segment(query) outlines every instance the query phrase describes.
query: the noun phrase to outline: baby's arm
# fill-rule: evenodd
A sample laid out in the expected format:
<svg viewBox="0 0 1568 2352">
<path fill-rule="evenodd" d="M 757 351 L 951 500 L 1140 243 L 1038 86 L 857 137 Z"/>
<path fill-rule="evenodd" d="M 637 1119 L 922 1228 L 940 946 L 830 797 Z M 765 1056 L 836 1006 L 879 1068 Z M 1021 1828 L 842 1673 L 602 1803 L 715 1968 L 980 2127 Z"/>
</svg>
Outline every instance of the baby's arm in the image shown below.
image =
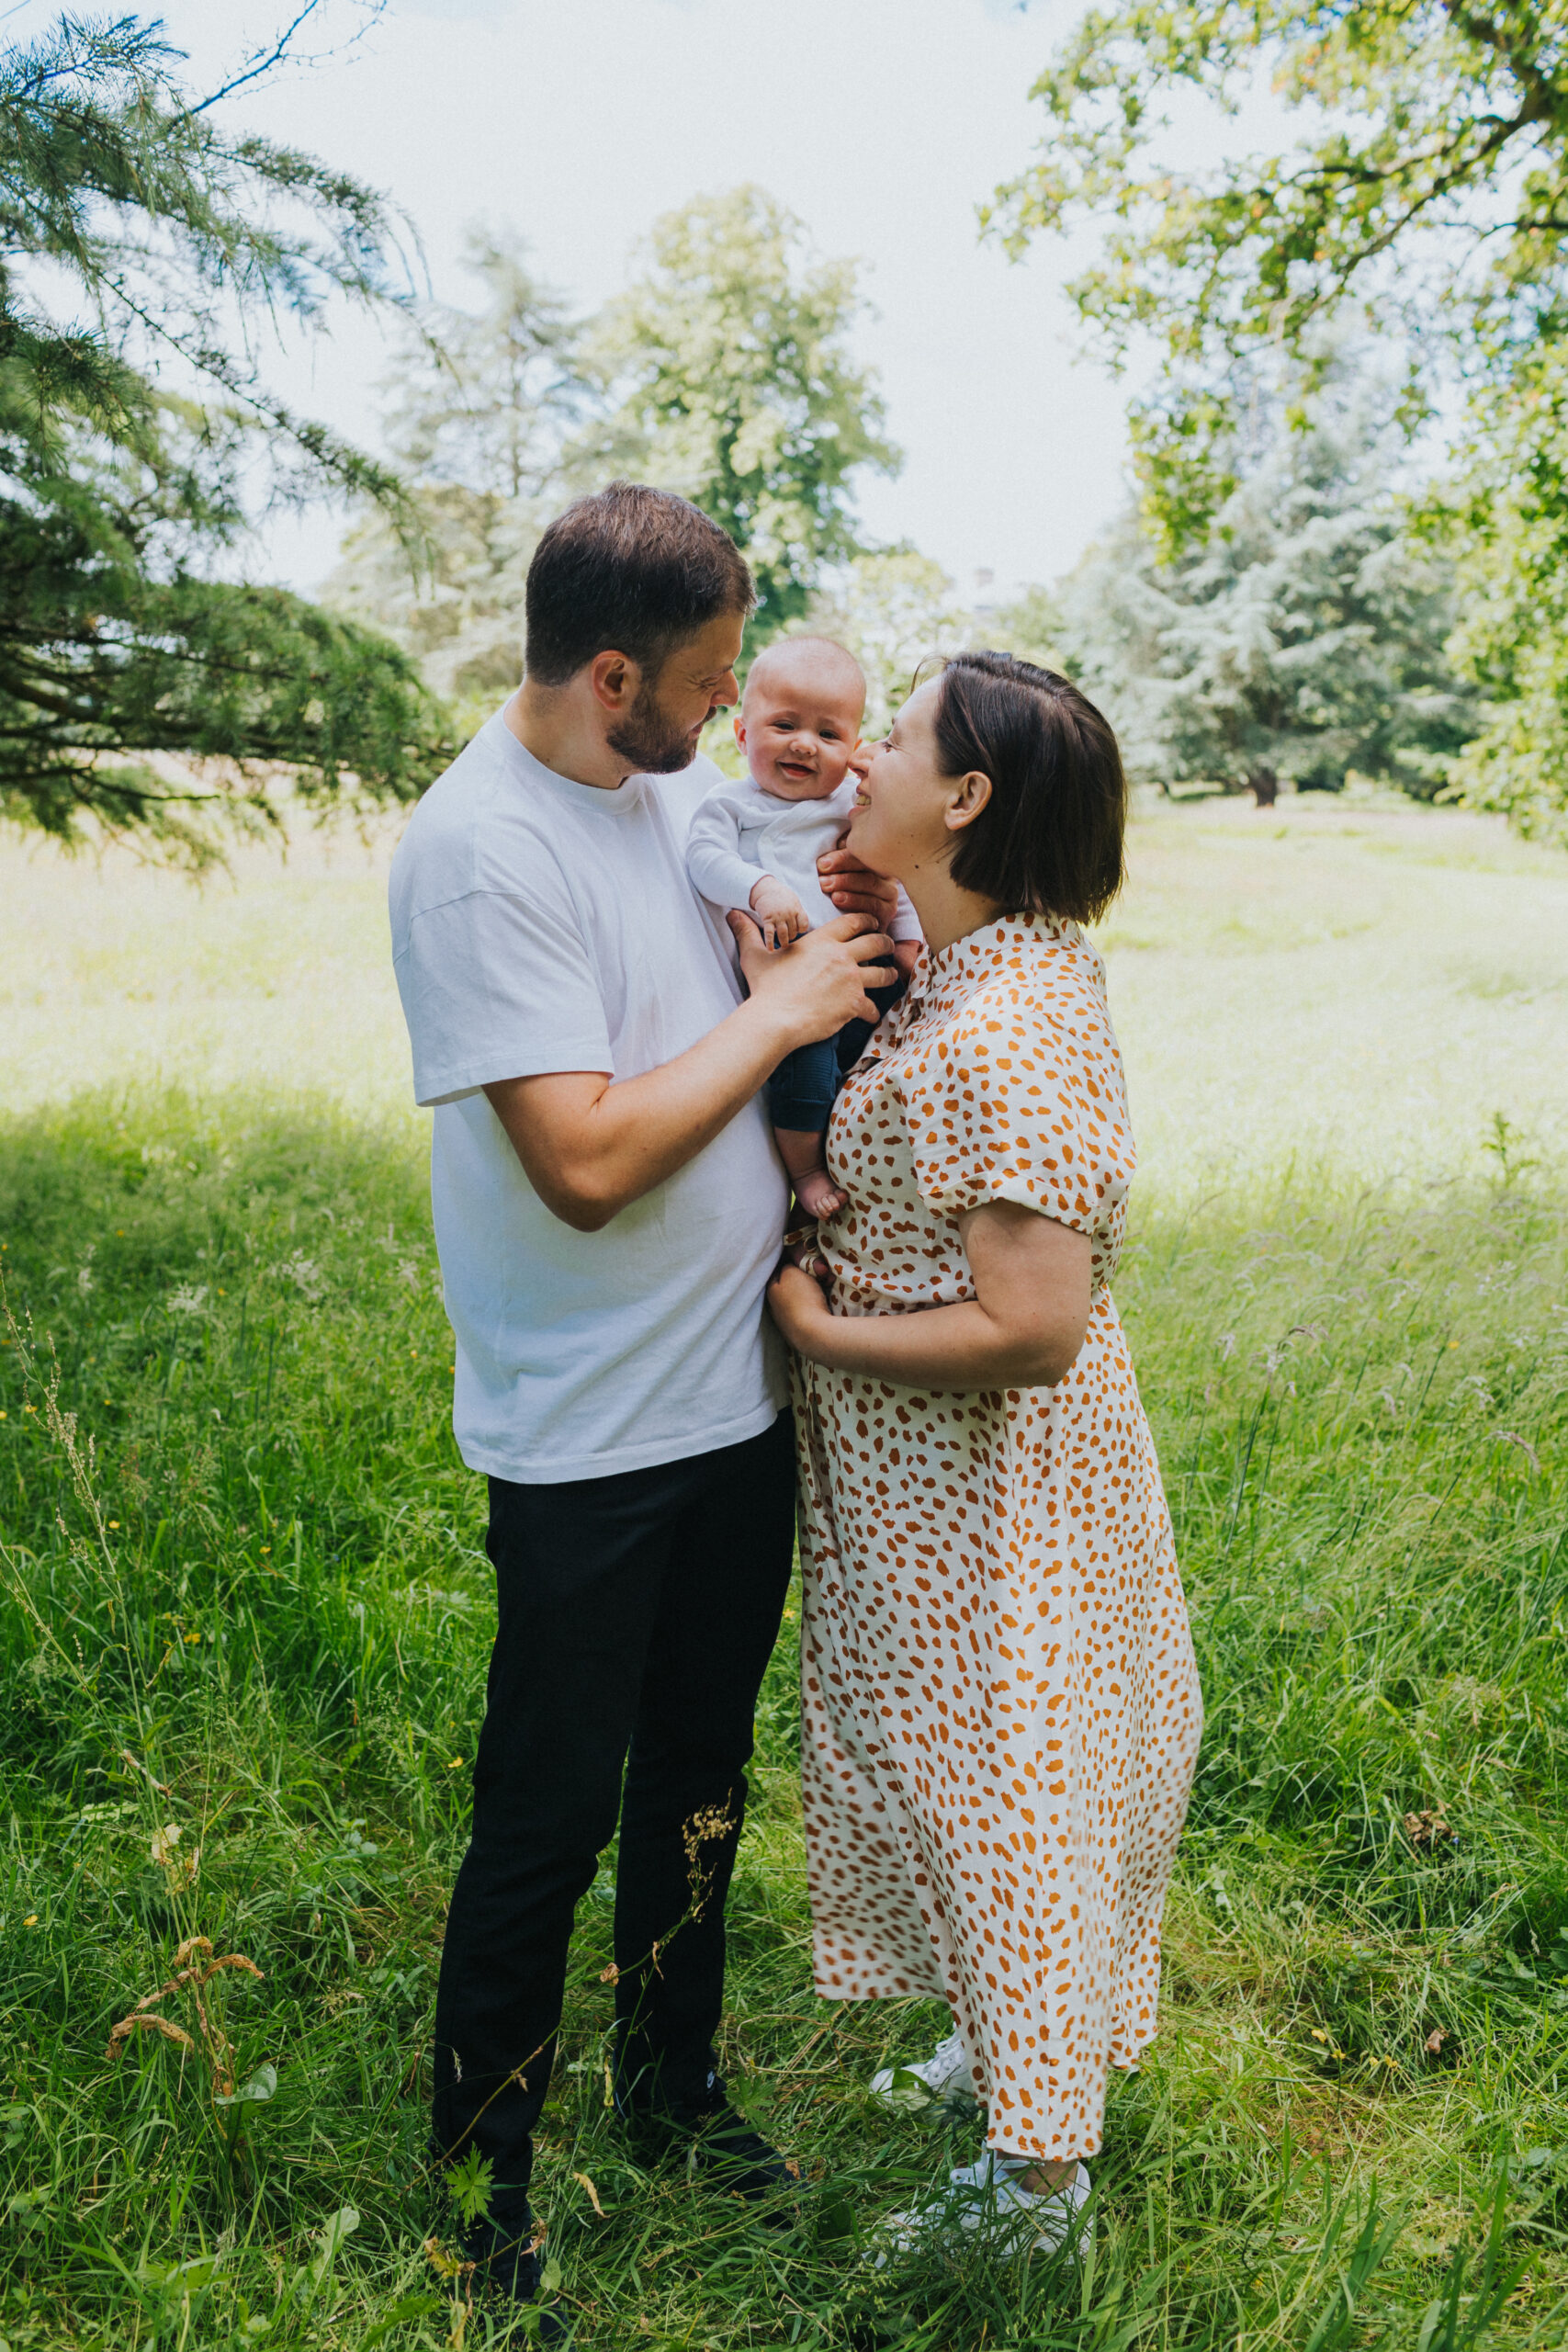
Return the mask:
<svg viewBox="0 0 1568 2352">
<path fill-rule="evenodd" d="M 686 861 L 689 878 L 699 893 L 720 910 L 752 910 L 752 893 L 761 878 L 758 868 L 739 854 L 740 818 L 725 787 L 719 786 L 699 803 L 689 826 Z"/>
</svg>

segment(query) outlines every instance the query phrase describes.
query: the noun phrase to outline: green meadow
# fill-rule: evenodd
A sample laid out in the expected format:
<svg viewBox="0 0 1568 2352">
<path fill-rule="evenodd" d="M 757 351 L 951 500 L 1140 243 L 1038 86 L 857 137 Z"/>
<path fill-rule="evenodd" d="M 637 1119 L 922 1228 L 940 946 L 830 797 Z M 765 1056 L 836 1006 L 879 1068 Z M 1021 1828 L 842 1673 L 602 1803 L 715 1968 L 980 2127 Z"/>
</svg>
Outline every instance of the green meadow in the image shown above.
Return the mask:
<svg viewBox="0 0 1568 2352">
<path fill-rule="evenodd" d="M 1102 934 L 1145 1159 L 1117 1299 L 1131 1332 L 1173 1509 L 1209 1710 L 1194 1804 L 1168 1914 L 1161 2035 L 1139 2074 L 1112 2082 L 1092 2256 L 1000 2270 L 980 2251 L 871 2269 L 870 2224 L 978 2147 L 977 2123 L 874 2110 L 864 2079 L 944 2030 L 930 2006 L 835 2007 L 811 1994 L 789 1634 L 773 1662 L 735 1896 L 724 2069 L 755 2120 L 798 2155 L 811 2184 L 802 2227 L 784 2234 L 675 2170 L 643 2170 L 605 2111 L 611 1869 L 584 1901 L 536 2189 L 551 2270 L 585 2346 L 1321 2351 L 1562 2346 L 1568 2324 L 1568 861 L 1472 818 L 1349 799 L 1144 808 L 1132 834 L 1133 884 Z M 491 1615 L 479 1482 L 457 1462 L 447 1420 L 450 1357 L 381 910 L 387 838 L 304 835 L 285 865 L 253 849 L 206 890 L 116 857 L 98 866 L 4 845 L 0 1157 L 0 1672 L 6 1850 L 0 1901 L 0 2340 L 28 2347 L 479 2346 L 498 2333 L 451 2256 L 456 2220 L 423 2172 L 430 2021 L 446 1896 L 460 1851 Z"/>
</svg>

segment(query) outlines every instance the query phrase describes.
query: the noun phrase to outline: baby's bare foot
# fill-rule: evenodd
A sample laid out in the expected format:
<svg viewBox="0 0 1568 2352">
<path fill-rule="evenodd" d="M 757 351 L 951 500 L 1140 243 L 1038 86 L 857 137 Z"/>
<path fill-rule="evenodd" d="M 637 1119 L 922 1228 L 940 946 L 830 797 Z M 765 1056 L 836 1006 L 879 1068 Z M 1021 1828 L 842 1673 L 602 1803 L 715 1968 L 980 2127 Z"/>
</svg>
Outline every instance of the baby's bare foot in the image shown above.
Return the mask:
<svg viewBox="0 0 1568 2352">
<path fill-rule="evenodd" d="M 844 1204 L 848 1195 L 834 1183 L 824 1166 L 793 1177 L 795 1197 L 802 1210 L 811 1217 L 820 1219 L 832 1217 Z"/>
</svg>

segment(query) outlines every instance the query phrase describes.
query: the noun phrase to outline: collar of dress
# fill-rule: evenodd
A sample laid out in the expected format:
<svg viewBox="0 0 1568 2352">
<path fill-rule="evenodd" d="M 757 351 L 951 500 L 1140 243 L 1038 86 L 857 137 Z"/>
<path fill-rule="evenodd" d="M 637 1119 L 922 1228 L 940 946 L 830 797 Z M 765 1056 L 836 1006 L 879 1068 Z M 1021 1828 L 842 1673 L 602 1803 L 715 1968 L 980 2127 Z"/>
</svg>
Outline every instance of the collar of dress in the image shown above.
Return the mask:
<svg viewBox="0 0 1568 2352">
<path fill-rule="evenodd" d="M 935 954 L 923 945 L 903 998 L 867 1044 L 863 1060 L 868 1064 L 885 1060 L 901 1043 L 921 1015 L 933 1010 L 952 1011 L 994 973 L 1010 950 L 1028 941 L 1041 945 L 1067 937 L 1069 927 L 1051 916 L 1025 911 L 986 923 Z"/>
</svg>

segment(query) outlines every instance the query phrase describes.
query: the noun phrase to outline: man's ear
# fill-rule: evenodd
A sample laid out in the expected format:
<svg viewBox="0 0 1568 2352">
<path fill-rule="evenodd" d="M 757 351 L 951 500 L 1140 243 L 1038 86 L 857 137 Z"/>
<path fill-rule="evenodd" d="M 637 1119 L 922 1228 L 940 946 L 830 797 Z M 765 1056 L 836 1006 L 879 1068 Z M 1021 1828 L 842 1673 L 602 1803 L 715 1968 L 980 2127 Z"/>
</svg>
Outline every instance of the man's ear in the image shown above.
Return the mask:
<svg viewBox="0 0 1568 2352">
<path fill-rule="evenodd" d="M 947 829 L 954 831 L 964 829 L 976 820 L 992 797 L 992 781 L 984 772 L 971 771 L 962 777 L 945 812 L 944 820 Z"/>
<path fill-rule="evenodd" d="M 595 656 L 589 667 L 590 684 L 595 699 L 604 709 L 617 714 L 624 711 L 635 698 L 640 680 L 639 665 L 619 651 L 606 650 Z"/>
</svg>

